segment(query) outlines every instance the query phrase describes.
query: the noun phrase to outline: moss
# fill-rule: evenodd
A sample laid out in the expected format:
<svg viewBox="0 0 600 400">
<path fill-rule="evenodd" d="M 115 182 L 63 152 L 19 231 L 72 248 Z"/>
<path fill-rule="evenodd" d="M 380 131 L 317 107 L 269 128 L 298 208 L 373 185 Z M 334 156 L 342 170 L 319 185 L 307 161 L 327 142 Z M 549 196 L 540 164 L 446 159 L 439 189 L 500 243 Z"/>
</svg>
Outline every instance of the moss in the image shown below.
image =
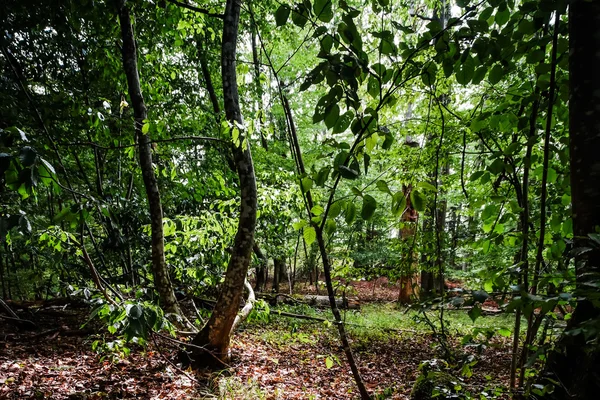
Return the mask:
<svg viewBox="0 0 600 400">
<path fill-rule="evenodd" d="M 419 376 L 414 385 L 411 394 L 411 400 L 429 400 L 434 399 L 441 400 L 446 399 L 443 388 L 447 390 L 446 393 L 453 391 L 455 378 L 450 374 L 443 372 L 436 372 L 433 371 L 424 373 Z M 441 393 L 433 398 L 433 394 L 435 387 Z"/>
</svg>

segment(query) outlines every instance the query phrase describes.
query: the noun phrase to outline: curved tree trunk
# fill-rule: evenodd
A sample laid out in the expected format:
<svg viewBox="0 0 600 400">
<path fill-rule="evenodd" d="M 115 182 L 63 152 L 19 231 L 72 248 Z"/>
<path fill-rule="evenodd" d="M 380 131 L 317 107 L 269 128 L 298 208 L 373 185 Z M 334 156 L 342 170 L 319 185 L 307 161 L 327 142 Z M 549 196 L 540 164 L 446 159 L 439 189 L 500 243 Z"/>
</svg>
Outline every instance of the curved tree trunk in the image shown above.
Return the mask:
<svg viewBox="0 0 600 400">
<path fill-rule="evenodd" d="M 233 130 L 237 124 L 239 131 L 239 143 L 233 143 L 233 156 L 240 181 L 241 195 L 241 204 L 238 228 L 234 241 L 233 248 L 222 289 L 210 319 L 193 341 L 195 346 L 192 353 L 193 363 L 197 366 L 214 364 L 215 360 L 227 361 L 229 354 L 230 338 L 242 298 L 247 273 L 253 247 L 256 221 L 257 199 L 255 176 L 249 143 L 241 128 L 243 122 L 239 105 L 235 58 L 241 0 L 228 0 L 225 9 L 221 59 L 225 115 Z"/>
<path fill-rule="evenodd" d="M 125 0 L 117 0 L 117 5 L 123 42 L 122 49 L 122 57 L 124 70 L 127 78 L 129 95 L 134 113 L 135 134 L 139 145 L 139 153 L 140 165 L 149 205 L 151 220 L 151 236 L 152 270 L 154 278 L 155 287 L 159 294 L 162 308 L 168 313 L 181 314 L 169 275 L 165 259 L 164 248 L 163 219 L 161 200 L 157 180 L 153 168 L 151 141 L 149 135 L 142 132 L 142 128 L 147 117 L 147 109 L 141 91 L 137 62 L 137 53 L 130 13 Z"/>
<path fill-rule="evenodd" d="M 570 54 L 569 58 L 570 86 L 569 113 L 571 180 L 574 244 L 574 248 L 591 247 L 588 235 L 595 232 L 600 224 L 600 159 L 597 152 L 600 146 L 600 81 L 597 74 L 600 69 L 600 34 L 588 28 L 600 25 L 600 1 L 573 0 L 569 6 L 569 28 Z M 600 250 L 596 247 L 576 258 L 576 264 L 578 297 L 581 297 L 567 327 L 569 334 L 564 334 L 557 345 L 557 350 L 549 355 L 546 370 L 553 382 L 559 382 L 553 393 L 543 398 L 580 400 L 597 398 L 600 391 L 600 349 L 597 342 L 597 333 L 600 310 L 591 300 L 598 297 L 597 279 L 600 272 Z"/>
</svg>

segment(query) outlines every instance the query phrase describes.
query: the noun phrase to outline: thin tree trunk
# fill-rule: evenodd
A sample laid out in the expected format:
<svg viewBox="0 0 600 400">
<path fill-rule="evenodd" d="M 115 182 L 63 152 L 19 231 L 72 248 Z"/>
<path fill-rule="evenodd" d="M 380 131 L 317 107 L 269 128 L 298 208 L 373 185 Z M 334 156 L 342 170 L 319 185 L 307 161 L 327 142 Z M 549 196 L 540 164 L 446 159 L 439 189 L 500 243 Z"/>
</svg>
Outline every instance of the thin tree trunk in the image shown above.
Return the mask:
<svg viewBox="0 0 600 400">
<path fill-rule="evenodd" d="M 137 53 L 130 13 L 125 0 L 117 0 L 117 4 L 123 42 L 122 49 L 123 66 L 127 78 L 129 94 L 134 112 L 135 125 L 135 132 L 139 146 L 139 160 L 149 205 L 151 221 L 151 241 L 152 265 L 155 287 L 160 297 L 161 305 L 165 312 L 182 315 L 176 299 L 165 260 L 164 247 L 163 218 L 161 202 L 157 179 L 153 167 L 151 142 L 149 134 L 142 133 L 142 128 L 147 117 L 147 109 L 141 91 L 137 62 Z"/>
<path fill-rule="evenodd" d="M 314 226 L 316 234 L 316 238 L 322 259 L 326 285 L 331 309 L 335 319 L 343 349 L 346 356 L 354 378 L 360 393 L 361 399 L 365 400 L 371 398 L 363 381 L 348 340 L 344 325 L 336 301 L 332 282 L 331 271 L 331 267 L 327 252 L 323 235 L 323 231 L 321 226 Z M 301 176 L 306 173 L 304 166 L 301 152 L 289 103 L 286 97 L 282 95 L 283 106 L 287 116 L 290 128 L 290 134 L 297 163 L 299 171 L 298 171 Z M 309 190 L 305 193 L 306 199 L 306 206 L 309 216 L 313 207 L 313 203 L 311 191 Z"/>
<path fill-rule="evenodd" d="M 0 254 L 0 279 L 2 286 L 2 291 L 3 299 L 7 299 L 7 293 L 4 274 L 3 258 L 1 252 Z"/>
<path fill-rule="evenodd" d="M 197 46 L 197 52 L 202 74 L 206 87 L 217 121 L 219 120 L 219 116 L 221 112 L 220 108 L 219 101 L 216 95 L 209 68 L 201 38 L 197 38 L 196 42 Z"/>
<path fill-rule="evenodd" d="M 242 297 L 254 242 L 254 235 L 256 223 L 257 195 L 254 169 L 248 139 L 241 127 L 243 123 L 239 102 L 235 60 L 241 0 L 227 0 L 224 17 L 221 58 L 225 113 L 232 130 L 239 129 L 239 143 L 233 143 L 234 160 L 240 181 L 241 199 L 239 223 L 223 286 L 210 319 L 193 341 L 194 345 L 204 347 L 204 352 L 195 346 L 193 352 L 193 363 L 197 366 L 211 364 L 215 358 L 225 362 L 229 357 L 230 338 Z"/>
<path fill-rule="evenodd" d="M 279 293 L 280 288 L 279 288 L 282 278 L 284 274 L 285 263 L 285 259 L 281 258 L 282 257 L 278 257 L 273 259 L 274 264 L 273 279 L 273 283 L 272 288 L 273 292 L 278 293 Z"/>
<path fill-rule="evenodd" d="M 257 92 L 258 102 L 258 112 L 261 113 L 260 124 L 258 128 L 260 136 L 261 146 L 268 151 L 268 144 L 265 135 L 264 135 L 262 123 L 265 119 L 263 103 L 263 92 L 260 80 L 260 66 L 259 53 L 257 45 L 256 34 L 257 29 L 251 2 L 248 4 L 248 8 L 251 15 L 251 42 L 253 59 L 254 69 L 254 79 Z"/>
<path fill-rule="evenodd" d="M 262 252 L 259 246 L 255 241 L 253 248 L 254 254 L 258 257 L 260 261 L 260 265 L 256 267 L 256 280 L 255 284 L 254 291 L 258 292 L 262 292 L 264 290 L 266 283 L 266 271 L 268 263 L 268 259 L 266 257 Z"/>
<path fill-rule="evenodd" d="M 556 85 L 555 86 L 556 76 L 557 46 L 560 23 L 560 14 L 557 10 L 555 15 L 550 83 L 548 101 L 548 110 L 546 116 L 546 120 L 544 148 L 543 169 L 541 185 L 540 216 L 540 221 L 539 236 L 537 248 L 536 259 L 533 271 L 533 279 L 531 287 L 531 294 L 537 295 L 539 276 L 541 267 L 543 260 L 543 253 L 545 237 L 546 221 L 547 186 L 549 155 L 551 126 Z M 532 312 L 528 317 L 528 321 L 526 337 L 522 347 L 520 379 L 520 387 L 524 386 L 525 380 L 525 365 L 530 354 L 530 346 L 532 345 L 543 317 L 542 312 L 538 315 Z"/>
</svg>

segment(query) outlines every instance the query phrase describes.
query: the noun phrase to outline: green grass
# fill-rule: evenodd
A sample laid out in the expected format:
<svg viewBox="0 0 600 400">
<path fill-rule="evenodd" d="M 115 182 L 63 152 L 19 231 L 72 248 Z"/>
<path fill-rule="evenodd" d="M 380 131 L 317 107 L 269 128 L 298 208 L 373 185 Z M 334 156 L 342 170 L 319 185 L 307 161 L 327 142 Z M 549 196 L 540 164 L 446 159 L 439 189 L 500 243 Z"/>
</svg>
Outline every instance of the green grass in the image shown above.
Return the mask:
<svg viewBox="0 0 600 400">
<path fill-rule="evenodd" d="M 398 309 L 394 304 L 364 304 L 360 310 L 341 310 L 342 318 L 345 322 L 349 334 L 356 339 L 385 339 L 394 334 L 402 335 L 404 332 L 422 334 L 431 333 L 431 327 L 425 322 L 422 314 L 415 309 L 405 308 Z M 268 320 L 250 322 L 247 326 L 266 326 L 270 328 L 261 333 L 262 338 L 272 344 L 295 343 L 314 343 L 324 326 L 331 327 L 330 323 L 299 319 L 277 315 L 278 310 L 327 319 L 331 321 L 335 320 L 329 309 L 317 309 L 303 305 L 299 306 L 286 306 L 271 310 Z M 461 336 L 472 333 L 474 329 L 491 329 L 506 335 L 514 330 L 514 314 L 502 314 L 490 316 L 482 315 L 474 323 L 470 318 L 466 310 L 444 310 L 445 327 L 451 336 Z M 426 312 L 428 318 L 438 331 L 440 327 L 439 315 L 440 310 Z M 526 324 L 524 318 L 520 327 L 525 328 Z"/>
</svg>

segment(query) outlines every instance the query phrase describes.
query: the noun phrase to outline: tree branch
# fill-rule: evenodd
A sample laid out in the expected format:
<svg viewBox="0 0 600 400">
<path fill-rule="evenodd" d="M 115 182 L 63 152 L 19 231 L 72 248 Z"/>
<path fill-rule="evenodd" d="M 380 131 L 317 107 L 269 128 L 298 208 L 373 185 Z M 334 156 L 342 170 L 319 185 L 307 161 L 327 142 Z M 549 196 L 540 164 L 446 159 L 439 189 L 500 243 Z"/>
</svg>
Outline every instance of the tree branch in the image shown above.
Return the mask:
<svg viewBox="0 0 600 400">
<path fill-rule="evenodd" d="M 167 0 L 168 2 L 177 6 L 183 8 L 196 12 L 212 17 L 218 18 L 220 19 L 224 19 L 224 15 L 222 14 L 211 13 L 209 10 L 185 3 L 174 0 Z"/>
</svg>

